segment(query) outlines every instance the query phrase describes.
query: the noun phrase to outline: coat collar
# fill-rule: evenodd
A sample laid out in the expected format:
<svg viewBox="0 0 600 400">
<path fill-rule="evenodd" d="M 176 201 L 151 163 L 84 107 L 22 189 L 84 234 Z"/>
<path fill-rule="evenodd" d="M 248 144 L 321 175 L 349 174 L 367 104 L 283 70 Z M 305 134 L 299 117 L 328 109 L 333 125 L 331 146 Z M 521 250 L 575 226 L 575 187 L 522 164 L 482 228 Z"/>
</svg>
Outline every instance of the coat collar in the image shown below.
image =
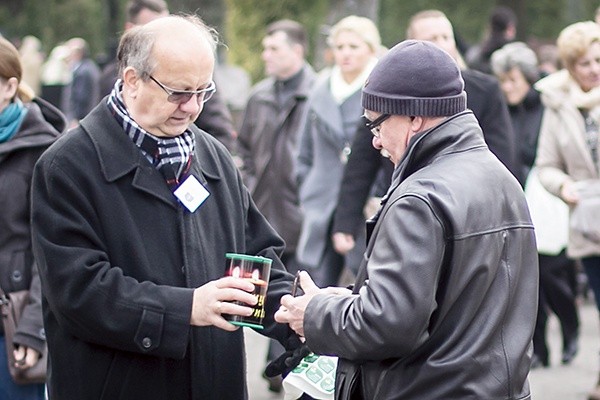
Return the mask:
<svg viewBox="0 0 600 400">
<path fill-rule="evenodd" d="M 408 148 L 404 156 L 394 171 L 390 188 L 388 194 L 392 191 L 407 177 L 431 162 L 436 158 L 443 155 L 451 153 L 460 152 L 470 149 L 480 147 L 486 147 L 482 132 L 477 120 L 469 109 L 460 113 L 450 117 L 438 125 L 420 134 L 413 137 L 409 143 Z"/>
<path fill-rule="evenodd" d="M 254 99 L 258 101 L 267 102 L 275 104 L 277 101 L 275 93 L 276 81 L 274 77 L 268 77 L 257 84 L 254 90 Z M 302 72 L 302 77 L 301 82 L 295 91 L 293 98 L 296 103 L 299 100 L 305 100 L 309 95 L 314 79 L 315 72 L 310 65 L 305 64 L 301 70 Z"/>
<path fill-rule="evenodd" d="M 341 131 L 342 123 L 342 116 L 338 105 L 331 94 L 329 86 L 330 84 L 330 74 L 326 74 L 325 76 L 320 76 L 315 84 L 315 88 L 310 97 L 311 109 L 316 115 L 318 119 L 326 123 L 333 131 Z"/>
<path fill-rule="evenodd" d="M 173 207 L 177 207 L 178 202 L 176 198 L 168 187 L 159 171 L 154 168 L 138 148 L 125 133 L 112 115 L 104 98 L 81 122 L 81 127 L 87 133 L 97 152 L 102 173 L 107 182 L 114 182 L 135 170 L 132 186 L 138 189 L 158 198 Z M 206 148 L 207 141 L 193 124 L 190 129 L 196 136 L 196 147 L 193 160 L 192 171 L 204 185 L 207 181 L 207 177 L 213 180 L 220 180 L 222 174 L 216 163 L 207 162 L 209 158 Z"/>
<path fill-rule="evenodd" d="M 341 105 L 335 102 L 330 90 L 330 73 L 319 77 L 316 83 L 309 100 L 311 111 L 319 121 L 329 128 L 325 131 L 331 133 L 331 140 L 335 143 L 339 138 L 344 136 L 343 127 L 343 117 L 340 109 Z M 355 102 L 360 105 L 361 91 L 359 89 L 342 103 Z M 359 116 L 356 117 L 358 122 Z"/>
<path fill-rule="evenodd" d="M 274 126 L 281 127 L 286 121 L 297 106 L 301 103 L 306 101 L 308 97 L 315 80 L 315 74 L 313 69 L 307 63 L 303 68 L 300 83 L 296 89 L 293 96 L 273 115 L 274 121 Z M 269 103 L 276 109 L 277 100 L 275 90 L 276 83 L 273 77 L 264 80 L 256 86 L 255 94 L 253 100 L 258 102 Z"/>
</svg>

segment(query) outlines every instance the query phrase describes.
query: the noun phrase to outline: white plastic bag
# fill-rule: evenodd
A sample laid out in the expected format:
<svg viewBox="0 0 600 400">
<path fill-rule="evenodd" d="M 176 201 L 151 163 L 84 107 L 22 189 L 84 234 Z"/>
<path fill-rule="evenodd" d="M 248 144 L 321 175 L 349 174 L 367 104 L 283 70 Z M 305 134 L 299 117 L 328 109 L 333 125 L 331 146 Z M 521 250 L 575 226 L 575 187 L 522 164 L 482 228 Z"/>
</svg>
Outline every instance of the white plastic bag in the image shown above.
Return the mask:
<svg viewBox="0 0 600 400">
<path fill-rule="evenodd" d="M 285 393 L 284 400 L 294 400 L 300 398 L 304 392 L 315 399 L 330 400 L 334 400 L 335 382 L 335 376 L 337 365 L 337 357 L 325 356 L 321 356 L 311 353 L 302 360 L 286 377 L 283 381 L 283 386 Z"/>
<path fill-rule="evenodd" d="M 525 194 L 528 204 L 532 221 L 534 225 L 538 251 L 540 254 L 549 255 L 557 255 L 567 246 L 568 240 L 569 218 L 569 208 L 562 200 L 548 192 L 541 184 L 538 177 L 537 171 L 534 167 L 528 176 L 525 187 Z"/>
</svg>

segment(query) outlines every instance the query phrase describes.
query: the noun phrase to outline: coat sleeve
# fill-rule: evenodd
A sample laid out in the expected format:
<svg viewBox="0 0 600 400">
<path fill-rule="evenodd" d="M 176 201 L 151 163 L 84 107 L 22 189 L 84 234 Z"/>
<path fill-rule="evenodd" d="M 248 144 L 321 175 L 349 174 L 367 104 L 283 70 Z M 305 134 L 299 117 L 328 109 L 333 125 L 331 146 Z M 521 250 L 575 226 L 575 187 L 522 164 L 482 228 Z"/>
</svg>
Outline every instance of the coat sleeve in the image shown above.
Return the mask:
<svg viewBox="0 0 600 400">
<path fill-rule="evenodd" d="M 305 312 L 304 327 L 307 344 L 315 353 L 334 355 L 351 360 L 378 360 L 403 357 L 410 353 L 428 338 L 428 328 L 432 314 L 436 309 L 436 293 L 441 272 L 445 246 L 442 224 L 425 201 L 414 196 L 406 196 L 394 202 L 381 218 L 381 227 L 375 238 L 374 246 L 367 264 L 368 279 L 356 295 L 317 295 L 311 300 Z"/>
<path fill-rule="evenodd" d="M 369 130 L 365 125 L 365 119 L 362 118 L 354 138 L 351 149 L 351 153 L 345 168 L 337 203 L 332 232 L 342 232 L 356 236 L 359 229 L 363 227 L 365 219 L 363 215 L 363 209 L 381 166 L 381 153 L 372 146 L 372 136 Z"/>
<path fill-rule="evenodd" d="M 41 291 L 41 285 L 37 266 L 32 264 L 32 277 L 29 289 L 29 300 L 23 311 L 22 316 L 15 334 L 14 342 L 21 345 L 32 348 L 41 353 L 45 343 L 45 335 L 42 316 Z"/>
<path fill-rule="evenodd" d="M 507 105 L 497 81 L 490 82 L 486 93 L 487 101 L 487 105 L 478 116 L 485 140 L 489 148 L 514 176 L 521 180 L 519 174 L 518 159 L 515 133 L 510 118 Z"/>
<path fill-rule="evenodd" d="M 557 115 L 555 111 L 546 107 L 542 121 L 538 142 L 537 154 L 535 163 L 538 170 L 538 174 L 540 181 L 547 191 L 559 197 L 561 188 L 565 182 L 574 180 L 565 172 L 566 166 L 562 154 L 562 149 L 558 139 L 558 135 L 563 134 L 561 127 L 563 126 L 557 119 Z"/>
<path fill-rule="evenodd" d="M 251 97 L 248 102 L 244 111 L 244 115 L 236 143 L 237 144 L 236 148 L 238 155 L 242 161 L 241 171 L 246 185 L 250 188 L 254 187 L 256 179 L 256 170 L 252 154 L 252 136 L 256 129 L 254 125 L 255 119 L 255 114 L 254 110 L 255 104 Z"/>
<path fill-rule="evenodd" d="M 311 109 L 310 103 L 309 103 L 303 116 L 302 117 L 302 123 L 300 124 L 298 141 L 297 154 L 295 166 L 296 167 L 295 174 L 299 188 L 303 183 L 312 167 L 313 159 L 313 141 L 312 134 L 313 124 L 311 119 L 316 117 L 315 116 Z"/>
<path fill-rule="evenodd" d="M 102 234 L 97 227 L 101 225 L 92 200 L 86 196 L 85 185 L 74 182 L 69 169 L 56 160 L 53 153 L 46 157 L 42 156 L 34 171 L 32 197 L 32 234 L 34 254 L 39 267 L 42 289 L 52 316 L 63 330 L 83 341 L 131 352 L 174 358 L 184 358 L 189 341 L 191 307 L 194 289 L 160 285 L 147 281 L 142 282 L 124 274 L 119 265 L 112 265 L 110 256 L 105 249 Z"/>
</svg>

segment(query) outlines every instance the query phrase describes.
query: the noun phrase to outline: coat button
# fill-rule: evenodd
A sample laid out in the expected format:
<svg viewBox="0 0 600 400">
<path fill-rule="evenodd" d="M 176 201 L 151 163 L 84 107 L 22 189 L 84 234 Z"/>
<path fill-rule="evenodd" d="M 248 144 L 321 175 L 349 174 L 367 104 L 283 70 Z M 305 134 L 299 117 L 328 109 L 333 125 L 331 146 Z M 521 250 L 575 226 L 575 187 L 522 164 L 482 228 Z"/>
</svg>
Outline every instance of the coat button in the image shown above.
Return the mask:
<svg viewBox="0 0 600 400">
<path fill-rule="evenodd" d="M 19 282 L 21 281 L 23 277 L 21 271 L 17 270 L 14 270 L 12 274 L 12 280 L 15 282 Z"/>
<path fill-rule="evenodd" d="M 142 345 L 145 349 L 149 349 L 152 345 L 152 340 L 148 337 L 144 337 L 142 341 Z"/>
</svg>

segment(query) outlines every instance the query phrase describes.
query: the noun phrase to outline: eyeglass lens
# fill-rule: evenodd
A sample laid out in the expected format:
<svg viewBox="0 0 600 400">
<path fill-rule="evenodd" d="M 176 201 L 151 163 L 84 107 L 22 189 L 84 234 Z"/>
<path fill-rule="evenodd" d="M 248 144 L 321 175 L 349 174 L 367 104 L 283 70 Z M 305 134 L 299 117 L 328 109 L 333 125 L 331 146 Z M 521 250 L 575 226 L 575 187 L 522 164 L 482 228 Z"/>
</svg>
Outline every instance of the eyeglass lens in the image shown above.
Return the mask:
<svg viewBox="0 0 600 400">
<path fill-rule="evenodd" d="M 198 95 L 197 102 L 201 104 L 209 100 L 213 95 L 216 90 L 214 82 L 211 82 L 209 87 L 207 88 L 196 91 L 177 91 L 170 88 L 158 81 L 157 79 L 150 75 L 150 79 L 156 83 L 160 88 L 168 94 L 167 101 L 177 104 L 182 104 L 186 103 L 190 100 L 193 95 Z"/>
</svg>

